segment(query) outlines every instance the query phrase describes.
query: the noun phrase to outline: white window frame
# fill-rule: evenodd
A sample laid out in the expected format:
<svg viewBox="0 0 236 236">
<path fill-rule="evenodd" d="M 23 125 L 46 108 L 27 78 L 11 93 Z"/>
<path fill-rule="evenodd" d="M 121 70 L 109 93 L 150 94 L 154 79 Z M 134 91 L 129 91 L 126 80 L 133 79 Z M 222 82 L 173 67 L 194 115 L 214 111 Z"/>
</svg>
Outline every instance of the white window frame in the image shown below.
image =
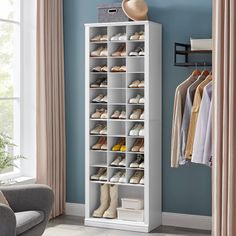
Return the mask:
<svg viewBox="0 0 236 236">
<path fill-rule="evenodd" d="M 21 135 L 16 142 L 20 144 L 19 147 L 19 153 L 27 158 L 25 160 L 21 160 L 17 162 L 20 168 L 16 168 L 11 172 L 0 175 L 0 180 L 14 179 L 21 177 L 36 178 L 36 92 L 35 88 L 36 80 L 36 0 L 20 0 L 20 22 L 9 20 L 2 20 L 6 22 L 17 23 L 20 25 L 20 92 L 19 97 L 7 98 L 8 99 L 17 99 L 20 103 L 20 113 L 19 111 L 20 117 L 17 117 L 17 121 L 13 121 L 20 124 L 17 131 Z"/>
</svg>

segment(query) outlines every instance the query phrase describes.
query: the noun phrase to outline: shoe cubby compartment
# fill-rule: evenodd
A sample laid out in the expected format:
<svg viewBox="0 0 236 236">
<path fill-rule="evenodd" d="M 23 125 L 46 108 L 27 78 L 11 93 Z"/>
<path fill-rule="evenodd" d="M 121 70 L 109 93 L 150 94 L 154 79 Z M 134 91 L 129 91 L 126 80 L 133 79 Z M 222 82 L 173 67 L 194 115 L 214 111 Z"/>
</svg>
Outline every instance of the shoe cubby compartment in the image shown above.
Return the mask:
<svg viewBox="0 0 236 236">
<path fill-rule="evenodd" d="M 103 152 L 107 152 L 107 150 L 96 149 L 92 149 L 93 146 L 98 143 L 99 139 L 102 138 L 108 138 L 106 136 L 102 136 L 101 138 L 101 136 L 97 136 L 93 135 L 94 136 L 90 136 L 90 149 L 91 151 L 95 151 L 100 152 L 98 151 Z"/>
<path fill-rule="evenodd" d="M 126 32 L 126 26 L 111 26 L 109 27 L 108 28 L 108 36 L 110 43 L 113 42 L 126 42 L 126 40 L 111 40 L 111 36 L 112 37 L 120 33 L 123 34 L 127 33 Z"/>
<path fill-rule="evenodd" d="M 101 47 L 106 48 L 107 48 L 107 43 L 101 42 L 99 43 L 94 43 L 90 45 L 90 50 L 89 55 L 90 59 L 95 59 L 99 58 L 97 59 L 107 58 L 107 56 L 99 56 L 101 55 L 93 56 L 90 54 L 94 51 L 95 51 Z"/>
<path fill-rule="evenodd" d="M 132 149 L 135 144 L 137 140 L 143 139 L 146 140 L 142 137 L 133 137 L 129 136 L 129 138 L 128 136 L 126 140 L 127 146 L 127 152 L 131 154 L 143 154 L 143 152 L 137 151 L 132 151 Z"/>
<path fill-rule="evenodd" d="M 127 169 L 127 181 L 129 184 L 138 185 L 144 185 L 138 182 L 139 183 L 131 183 L 130 181 L 131 179 L 134 175 L 136 171 L 138 171 L 142 172 L 142 175 L 144 175 L 144 170 L 142 169 L 138 170 L 132 169 L 128 168 L 130 169 Z"/>
<path fill-rule="evenodd" d="M 161 172 L 162 168 L 161 159 L 161 116 L 161 101 L 162 97 L 161 90 L 161 57 L 161 28 L 159 24 L 147 21 L 130 21 L 128 22 L 118 22 L 87 24 L 85 30 L 86 34 L 85 43 L 85 62 L 86 99 L 85 142 L 85 178 L 86 182 L 85 211 L 85 225 L 95 227 L 109 228 L 145 232 L 149 232 L 161 224 L 161 195 Z M 93 217 L 93 213 L 100 205 L 100 191 L 103 186 L 108 187 L 113 186 L 118 187 L 118 211 L 127 215 L 123 218 L 118 219 L 98 218 Z M 126 202 L 131 202 L 135 199 L 142 199 L 144 204 L 143 209 L 130 209 L 122 208 L 121 198 L 126 198 Z M 107 181 L 89 179 L 91 175 L 98 174 L 99 168 L 107 168 Z M 141 171 L 136 174 L 145 173 L 146 184 L 139 183 L 130 183 L 130 179 L 137 171 Z M 145 110 L 145 119 L 141 120 L 139 115 L 138 119 L 129 118 L 135 109 Z M 103 113 L 107 109 L 107 118 L 100 119 L 90 117 L 100 108 L 104 109 L 99 112 Z M 117 176 L 117 182 L 109 181 L 118 171 L 122 171 L 125 175 L 124 181 L 120 182 Z M 145 155 L 145 170 L 141 160 L 135 165 L 138 155 Z M 104 67 L 103 71 L 91 72 L 94 67 Z M 106 103 L 99 98 L 99 94 L 107 96 Z M 134 80 L 139 80 L 133 88 L 128 87 Z M 100 53 L 99 47 L 107 48 L 107 52 Z M 146 97 L 148 101 L 139 103 L 140 98 Z M 138 123 L 133 131 L 131 137 L 128 132 Z M 137 147 L 136 151 L 131 151 L 135 143 Z M 116 67 L 116 72 L 111 71 L 111 67 Z M 136 99 L 132 103 L 128 103 L 131 98 Z M 157 105 L 155 102 L 149 104 L 149 101 L 159 101 Z M 107 34 L 107 38 L 99 37 Z M 116 34 L 115 40 L 110 39 Z M 96 41 L 90 41 L 96 36 Z M 97 102 L 91 101 L 97 97 Z M 102 145 L 107 149 L 101 150 Z M 90 149 L 96 144 L 95 149 Z M 129 55 L 131 51 L 139 53 L 133 53 Z M 115 160 L 115 166 L 111 165 Z M 139 213 L 142 217 L 136 217 Z M 145 132 L 142 130 L 145 125 Z M 133 40 L 129 40 L 132 35 Z M 139 100 L 136 95 L 140 95 Z M 97 118 L 101 115 L 97 113 Z M 141 142 L 136 143 L 137 139 Z M 114 113 L 115 117 L 111 118 Z"/>
<path fill-rule="evenodd" d="M 141 114 L 139 117 L 140 118 L 135 119 L 131 119 L 130 117 L 132 113 L 133 115 L 133 112 L 137 109 L 141 109 L 142 111 L 144 110 L 144 106 L 143 105 L 139 105 L 135 104 L 131 106 L 128 106 L 127 109 L 127 119 L 131 120 L 132 121 L 136 121 L 138 122 L 143 120 L 144 119 L 140 119 Z"/>
<path fill-rule="evenodd" d="M 94 99 L 99 95 L 101 95 L 106 96 L 107 94 L 107 89 L 103 90 L 94 90 L 90 91 L 90 103 L 102 105 L 101 106 L 108 104 L 105 102 L 94 102 L 93 99 Z"/>
<path fill-rule="evenodd" d="M 130 103 L 130 99 L 135 98 L 136 98 L 139 94 L 141 99 L 142 98 L 144 97 L 144 89 L 137 90 L 136 88 L 136 90 L 132 89 L 128 89 L 127 92 L 127 101 L 128 105 L 137 105 L 141 106 L 139 105 L 143 106 L 144 105 L 143 103 L 139 103 L 140 98 L 138 101 L 137 99 L 137 103 Z"/>
<path fill-rule="evenodd" d="M 126 132 L 126 126 L 125 122 L 113 121 L 109 121 L 108 124 L 108 135 L 111 136 L 116 136 L 121 137 L 127 135 L 125 134 Z"/>
<path fill-rule="evenodd" d="M 128 74 L 127 75 L 127 87 L 129 90 L 134 89 L 142 89 L 142 90 L 145 88 L 129 88 L 129 86 L 133 81 L 137 80 L 141 81 L 144 80 L 145 82 L 145 78 L 144 73 L 130 73 Z"/>
<path fill-rule="evenodd" d="M 121 71 L 111 71 L 112 68 L 116 66 L 120 67 L 122 66 L 126 66 L 126 59 L 124 58 L 110 58 L 109 61 L 109 70 L 108 68 L 109 73 L 113 74 L 120 73 L 124 74 L 127 72 Z"/>
<path fill-rule="evenodd" d="M 141 135 L 130 135 L 130 131 L 134 128 L 132 127 L 135 127 L 136 123 L 138 125 L 139 124 L 143 126 L 144 126 L 144 122 L 140 122 L 136 121 L 138 122 L 128 122 L 127 125 L 127 134 L 126 132 L 127 137 L 135 138 L 138 137 L 136 138 L 141 138 L 145 137 Z"/>
<path fill-rule="evenodd" d="M 110 104 L 112 104 L 125 105 L 126 103 L 126 90 L 122 89 L 109 89 L 108 92 L 108 100 Z"/>
<path fill-rule="evenodd" d="M 103 72 L 101 71 L 97 72 L 93 71 L 93 67 L 94 68 L 98 66 L 107 66 L 108 62 L 107 64 L 107 59 L 103 58 L 99 58 L 99 60 L 95 60 L 91 59 L 90 62 L 90 71 L 93 73 L 105 73 L 107 72 Z"/>
<path fill-rule="evenodd" d="M 117 153 L 109 152 L 107 158 L 108 156 L 108 163 L 107 163 L 109 167 L 114 168 L 120 168 L 124 169 L 127 167 L 125 166 L 126 167 L 121 166 L 123 167 L 119 166 L 111 166 L 111 164 L 118 156 L 122 156 L 120 157 L 125 158 L 125 163 L 126 161 L 126 153 Z"/>
<path fill-rule="evenodd" d="M 130 40 L 130 36 L 134 35 L 137 31 L 137 33 L 141 32 L 145 32 L 145 26 L 143 25 L 128 25 L 127 28 L 127 41 L 134 41 L 132 42 L 137 41 L 145 41 L 143 40 Z"/>
<path fill-rule="evenodd" d="M 92 134 L 91 131 L 94 129 L 99 125 L 101 125 L 105 127 L 106 125 L 107 127 L 107 121 L 101 121 L 95 120 L 91 120 L 90 122 L 90 136 L 105 136 L 107 135 L 97 134 Z"/>
<path fill-rule="evenodd" d="M 110 89 L 125 89 L 126 87 L 126 75 L 116 74 L 109 74 L 108 83 L 109 90 Z"/>
<path fill-rule="evenodd" d="M 123 172 L 125 172 L 126 174 L 126 169 L 121 167 L 122 168 L 116 167 L 118 168 L 114 167 L 108 167 L 108 182 L 112 184 L 126 184 L 127 182 L 127 174 L 126 175 L 125 182 L 121 182 L 120 180 L 120 183 L 118 178 L 117 181 L 111 181 L 111 178 L 114 177 L 115 174 L 120 171 Z"/>
<path fill-rule="evenodd" d="M 109 136 L 108 139 L 108 150 L 109 152 L 118 153 L 125 153 L 125 151 L 122 151 L 118 150 L 114 151 L 112 149 L 117 143 L 118 145 L 119 140 L 122 138 L 126 139 L 125 136 L 121 137 L 115 137 Z M 126 143 L 126 140 L 125 141 Z"/>
<path fill-rule="evenodd" d="M 117 112 L 117 110 L 121 112 L 124 111 L 126 111 L 126 106 L 124 105 L 109 105 L 108 112 L 108 118 L 113 120 L 116 121 L 116 120 L 119 121 L 121 120 L 125 121 L 125 119 L 118 119 L 120 118 L 115 119 L 111 118 L 111 117 L 116 110 Z"/>
<path fill-rule="evenodd" d="M 145 49 L 144 42 L 140 42 L 134 41 L 136 42 L 129 41 L 129 43 L 127 43 L 127 57 L 130 58 L 144 58 L 144 56 L 140 55 L 130 55 L 130 53 L 135 51 L 137 48 L 142 47 L 140 48 L 144 49 L 144 53 L 145 51 Z"/>
<path fill-rule="evenodd" d="M 94 28 L 90 28 L 89 35 L 89 40 L 91 44 L 96 43 L 104 43 L 104 41 L 99 41 L 101 40 L 97 41 L 91 41 L 91 39 L 98 35 L 107 35 L 107 27 L 92 27 Z"/>
<path fill-rule="evenodd" d="M 99 170 L 101 167 L 94 167 L 90 166 L 90 180 L 93 181 L 100 181 L 102 180 L 91 180 L 91 176 L 97 174 Z M 101 181 L 103 182 L 107 182 L 108 181 Z M 105 167 L 106 169 L 107 171 L 107 167 Z"/>
<path fill-rule="evenodd" d="M 107 74 L 100 74 L 91 72 L 90 79 L 90 88 L 93 89 L 95 89 L 91 87 L 91 84 L 95 83 L 98 79 L 99 80 L 107 79 Z M 103 89 L 108 89 L 106 88 L 98 87 L 96 88 Z"/>
<path fill-rule="evenodd" d="M 126 64 L 127 66 L 127 72 L 130 73 L 139 73 L 144 72 L 144 57 L 138 56 L 140 57 L 128 57 L 127 60 Z"/>
<path fill-rule="evenodd" d="M 107 153 L 105 152 L 96 152 L 92 151 L 90 154 L 90 166 L 93 167 L 107 167 Z"/>
<path fill-rule="evenodd" d="M 127 43 L 122 42 L 118 42 L 116 43 L 109 43 L 108 46 L 108 53 L 109 57 L 114 58 L 126 58 L 126 55 L 111 55 L 116 52 L 121 48 L 119 47 L 124 47 L 122 48 L 126 50 L 127 53 L 126 44 Z"/>
<path fill-rule="evenodd" d="M 96 111 L 96 109 L 103 109 L 104 111 L 107 110 L 107 104 L 105 103 L 101 105 L 102 104 L 91 103 L 90 106 L 90 120 L 102 120 L 106 121 L 108 119 L 98 117 L 92 118 L 92 116 Z"/>
<path fill-rule="evenodd" d="M 127 155 L 126 153 L 127 165 L 127 169 L 136 170 L 145 170 L 142 168 L 138 168 L 140 167 L 134 168 L 135 167 L 130 167 L 131 162 L 132 163 L 137 159 L 138 155 L 142 155 L 144 158 L 144 155 L 143 154 L 129 153 Z"/>
</svg>

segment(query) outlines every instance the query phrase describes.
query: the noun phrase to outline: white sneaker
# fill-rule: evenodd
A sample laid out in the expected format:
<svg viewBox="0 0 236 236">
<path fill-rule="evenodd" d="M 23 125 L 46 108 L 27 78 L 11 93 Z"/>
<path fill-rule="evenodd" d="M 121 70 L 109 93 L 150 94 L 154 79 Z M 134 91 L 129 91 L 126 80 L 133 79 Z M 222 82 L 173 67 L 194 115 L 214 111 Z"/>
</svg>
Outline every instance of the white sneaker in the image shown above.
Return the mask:
<svg viewBox="0 0 236 236">
<path fill-rule="evenodd" d="M 129 133 L 130 136 L 139 136 L 140 131 L 142 127 L 142 124 L 139 123 L 140 124 L 136 123 L 138 124 L 135 124 L 132 128 Z"/>
<path fill-rule="evenodd" d="M 138 94 L 136 97 L 132 98 L 129 99 L 129 103 L 132 104 L 138 104 L 141 97 L 142 96 Z"/>
<path fill-rule="evenodd" d="M 138 103 L 140 104 L 144 104 L 145 103 L 145 99 L 146 98 L 142 97 L 140 98 Z"/>
<path fill-rule="evenodd" d="M 137 157 L 135 161 L 134 161 L 130 164 L 130 168 L 139 168 L 139 166 L 143 161 L 143 157 L 141 155 L 137 155 Z"/>
<path fill-rule="evenodd" d="M 140 128 L 138 136 L 139 135 L 140 136 L 144 136 L 145 132 L 144 131 L 144 125 Z"/>
<path fill-rule="evenodd" d="M 119 180 L 119 183 L 126 183 L 126 172 L 123 172 L 123 173 Z"/>
<path fill-rule="evenodd" d="M 135 171 L 134 175 L 131 177 L 129 182 L 132 184 L 139 184 L 141 179 L 142 179 L 143 175 L 144 175 L 143 172 L 144 171 Z"/>
<path fill-rule="evenodd" d="M 123 171 L 120 171 L 116 172 L 113 176 L 112 178 L 111 176 L 110 182 L 119 182 L 119 180 L 123 174 Z"/>
<path fill-rule="evenodd" d="M 115 160 L 113 162 L 112 161 L 110 165 L 113 166 L 119 166 L 119 164 L 122 160 L 123 157 L 121 156 L 117 156 Z"/>
</svg>

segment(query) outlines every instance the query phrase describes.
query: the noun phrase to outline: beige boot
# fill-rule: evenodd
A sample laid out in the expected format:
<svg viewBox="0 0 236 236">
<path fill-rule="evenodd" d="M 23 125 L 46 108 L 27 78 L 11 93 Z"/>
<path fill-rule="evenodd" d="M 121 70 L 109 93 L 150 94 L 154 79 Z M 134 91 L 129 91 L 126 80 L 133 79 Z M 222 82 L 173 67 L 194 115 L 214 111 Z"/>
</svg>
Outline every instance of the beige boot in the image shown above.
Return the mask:
<svg viewBox="0 0 236 236">
<path fill-rule="evenodd" d="M 108 209 L 110 201 L 109 192 L 109 185 L 107 184 L 101 184 L 100 193 L 100 204 L 99 208 L 96 209 L 93 213 L 93 217 L 95 217 L 99 218 L 103 217 L 104 212 Z"/>
<path fill-rule="evenodd" d="M 116 185 L 110 185 L 110 205 L 108 209 L 104 212 L 103 216 L 104 218 L 108 218 L 113 219 L 117 217 L 118 198 L 118 186 Z"/>
</svg>

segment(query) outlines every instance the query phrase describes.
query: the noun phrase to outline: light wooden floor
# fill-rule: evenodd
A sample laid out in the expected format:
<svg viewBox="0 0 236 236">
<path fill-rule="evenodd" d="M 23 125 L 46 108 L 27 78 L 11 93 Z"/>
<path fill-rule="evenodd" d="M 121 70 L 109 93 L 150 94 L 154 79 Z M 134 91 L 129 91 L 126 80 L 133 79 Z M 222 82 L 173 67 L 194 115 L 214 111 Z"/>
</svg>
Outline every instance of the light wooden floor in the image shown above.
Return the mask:
<svg viewBox="0 0 236 236">
<path fill-rule="evenodd" d="M 83 223 L 83 218 L 70 216 L 61 216 L 51 221 L 50 220 L 48 227 L 43 235 L 44 236 L 145 236 L 149 235 L 154 236 L 164 235 L 169 236 L 176 235 L 180 236 L 181 235 L 202 236 L 210 235 L 212 234 L 208 231 L 197 230 L 193 230 L 182 228 L 162 226 L 155 230 L 149 234 L 145 233 L 140 233 L 125 231 L 108 229 L 88 227 L 85 227 Z"/>
</svg>

